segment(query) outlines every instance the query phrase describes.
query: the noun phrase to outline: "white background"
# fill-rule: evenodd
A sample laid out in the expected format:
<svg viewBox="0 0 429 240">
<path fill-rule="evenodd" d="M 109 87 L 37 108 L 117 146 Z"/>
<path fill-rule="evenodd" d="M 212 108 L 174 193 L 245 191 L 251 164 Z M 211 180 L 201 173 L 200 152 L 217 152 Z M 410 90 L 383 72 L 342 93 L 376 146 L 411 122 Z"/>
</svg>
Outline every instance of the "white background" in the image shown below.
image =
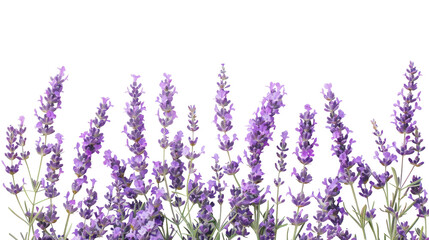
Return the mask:
<svg viewBox="0 0 429 240">
<path fill-rule="evenodd" d="M 411 1 L 400 4 L 395 1 L 360 1 L 354 4 L 341 1 L 304 1 L 298 3 L 243 1 L 200 1 L 145 3 L 134 1 L 115 3 L 108 1 L 76 1 L 66 3 L 57 1 L 9 3 L 3 0 L 0 4 L 0 131 L 3 135 L 0 139 L 1 152 L 6 152 L 5 130 L 9 124 L 17 125 L 20 114 L 26 116 L 27 136 L 27 149 L 32 150 L 31 165 L 35 167 L 39 161 L 33 147 L 38 135 L 34 127 L 36 122 L 33 112 L 39 106 L 38 99 L 48 86 L 49 76 L 57 75 L 57 68 L 64 65 L 69 79 L 64 85 L 62 109 L 56 111 L 55 129 L 64 135 L 64 174 L 60 183 L 62 196 L 57 199 L 57 205 L 62 206 L 64 193 L 70 188 L 75 145 L 81 132 L 88 129 L 88 120 L 93 117 L 102 96 L 110 97 L 114 106 L 108 113 L 111 121 L 102 129 L 106 136 L 102 151 L 110 149 L 123 160 L 131 156 L 125 146 L 125 135 L 121 133 L 127 119 L 123 109 L 129 98 L 125 92 L 132 79 L 129 74 L 140 74 L 146 94 L 142 97 L 148 107 L 145 113 L 149 156 L 151 160 L 159 160 L 163 155 L 156 142 L 161 135 L 156 117 L 157 105 L 155 101 L 164 72 L 171 74 L 178 93 L 174 101 L 179 118 L 172 127 L 173 132 L 186 129 L 187 104 L 196 104 L 200 127 L 197 134 L 207 153 L 195 163 L 207 181 L 211 175 L 209 167 L 213 162 L 211 156 L 218 151 L 224 164 L 226 157 L 217 147 L 217 133 L 213 122 L 217 76 L 221 63 L 225 63 L 231 86 L 229 96 L 237 110 L 233 114 L 233 131 L 240 139 L 232 155 L 242 154 L 248 121 L 266 93 L 270 81 L 285 84 L 287 95 L 284 99 L 286 106 L 276 118 L 274 141 L 263 156 L 263 169 L 267 174 L 263 185 L 272 184 L 276 147 L 281 131 L 290 131 L 289 147 L 294 150 L 298 136 L 295 130 L 299 114 L 308 102 L 318 111 L 316 133 L 321 145 L 317 148 L 315 162 L 308 168 L 314 176 L 314 183 L 306 188 L 308 194 L 319 189 L 323 178 L 335 176 L 339 162 L 330 155 L 330 135 L 325 126 L 326 114 L 323 110 L 324 99 L 320 93 L 324 83 L 332 82 L 335 94 L 342 100 L 341 107 L 346 114 L 345 124 L 355 132 L 351 136 L 358 141 L 354 146 L 353 156 L 361 155 L 377 170 L 381 170 L 373 157 L 376 148 L 370 120 L 375 118 L 388 138 L 388 143 L 399 140 L 401 136 L 395 132 L 391 117 L 393 105 L 405 80 L 403 74 L 411 59 L 424 76 L 418 81 L 423 109 L 416 116 L 424 139 L 428 132 L 427 123 L 428 79 L 425 75 L 429 72 L 429 7 L 422 1 Z M 8 232 L 16 234 L 24 228 L 8 210 L 8 206 L 18 210 L 15 199 L 2 188 L 0 192 L 0 239 L 9 239 Z M 99 198 L 103 199 L 106 184 L 110 181 L 101 154 L 93 157 L 93 167 L 88 173 L 90 178 L 98 178 Z M 291 151 L 288 158 L 288 171 L 283 177 L 296 192 L 297 183 L 289 176 L 293 167 L 300 167 Z M 360 232 L 350 220 L 344 224 L 359 236 Z M 294 208 L 288 203 L 281 215 L 289 215 Z M 377 221 L 384 227 L 384 214 L 378 211 Z M 0 181 L 8 183 L 11 179 L 4 173 L 0 173 Z M 343 194 L 347 201 L 351 190 L 346 187 Z M 249 169 L 242 165 L 242 177 L 246 176 Z M 424 166 L 416 172 L 424 175 L 428 168 Z M 56 229 L 62 229 L 63 219 L 56 223 Z M 63 208 L 59 207 L 60 216 L 65 214 Z M 19 177 L 25 176 L 22 168 Z M 383 197 L 378 191 L 375 197 Z M 74 217 L 73 224 L 80 220 Z M 429 156 L 424 152 L 423 160 Z"/>
</svg>

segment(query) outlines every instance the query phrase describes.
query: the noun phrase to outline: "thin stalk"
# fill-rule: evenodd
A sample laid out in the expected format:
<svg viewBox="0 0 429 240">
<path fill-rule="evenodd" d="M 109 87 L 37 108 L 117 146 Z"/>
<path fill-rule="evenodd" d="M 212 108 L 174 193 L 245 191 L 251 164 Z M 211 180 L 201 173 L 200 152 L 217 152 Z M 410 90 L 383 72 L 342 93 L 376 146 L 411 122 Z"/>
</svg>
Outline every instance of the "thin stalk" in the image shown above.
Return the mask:
<svg viewBox="0 0 429 240">
<path fill-rule="evenodd" d="M 354 184 L 350 184 L 352 191 L 355 202 L 357 208 L 357 212 L 359 213 L 360 212 L 360 208 L 356 197 L 355 191 L 353 185 Z M 364 239 L 367 239 L 365 229 L 365 225 L 364 223 L 362 224 L 361 222 L 361 226 L 360 226 L 362 230 L 364 237 Z M 356 215 L 360 216 L 359 215 L 359 214 Z"/>
<path fill-rule="evenodd" d="M 44 155 L 42 153 L 40 161 L 38 172 L 35 184 L 35 186 L 33 186 L 34 194 L 34 196 L 32 204 L 32 209 L 30 213 L 29 222 L 33 222 L 32 224 L 29 224 L 28 235 L 27 233 L 28 239 L 29 240 L 30 240 L 30 234 L 32 226 L 34 224 L 33 218 L 34 209 L 36 204 L 36 197 L 40 186 L 39 181 L 40 173 L 42 165 Z M 47 135 L 45 135 L 44 144 L 46 146 L 47 139 Z M 31 182 L 32 184 L 34 183 L 32 182 Z"/>
</svg>

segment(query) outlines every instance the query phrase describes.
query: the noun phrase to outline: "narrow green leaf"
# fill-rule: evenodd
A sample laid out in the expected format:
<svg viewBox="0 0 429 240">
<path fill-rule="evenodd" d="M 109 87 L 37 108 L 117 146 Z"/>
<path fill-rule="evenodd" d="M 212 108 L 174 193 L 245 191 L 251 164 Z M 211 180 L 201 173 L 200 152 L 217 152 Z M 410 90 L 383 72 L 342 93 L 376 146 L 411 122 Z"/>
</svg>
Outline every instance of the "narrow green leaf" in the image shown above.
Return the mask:
<svg viewBox="0 0 429 240">
<path fill-rule="evenodd" d="M 10 233 L 9 234 L 13 239 L 18 240 L 17 238 Z"/>
<path fill-rule="evenodd" d="M 17 214 L 9 207 L 8 208 L 13 214 L 24 222 L 28 225 L 28 222 L 21 217 Z"/>
</svg>

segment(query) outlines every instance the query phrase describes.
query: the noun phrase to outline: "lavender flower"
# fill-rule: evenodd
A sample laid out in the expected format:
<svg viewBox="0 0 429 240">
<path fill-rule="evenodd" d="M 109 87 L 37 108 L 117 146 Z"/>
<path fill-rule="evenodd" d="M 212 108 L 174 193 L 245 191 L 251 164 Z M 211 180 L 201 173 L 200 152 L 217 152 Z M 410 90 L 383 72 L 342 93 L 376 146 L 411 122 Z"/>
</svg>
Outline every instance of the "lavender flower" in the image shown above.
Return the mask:
<svg viewBox="0 0 429 240">
<path fill-rule="evenodd" d="M 87 179 L 86 172 L 91 166 L 92 155 L 95 153 L 99 153 L 104 137 L 103 133 L 101 133 L 101 127 L 105 125 L 105 123 L 109 121 L 106 113 L 108 109 L 112 106 L 108 98 L 102 98 L 102 102 L 99 106 L 95 118 L 90 121 L 90 128 L 88 132 L 82 133 L 80 137 L 83 139 L 82 148 L 82 154 L 79 150 L 80 144 L 77 142 L 76 149 L 78 153 L 77 158 L 74 159 L 74 165 L 73 169 L 77 177 L 74 181 L 71 186 L 73 195 L 72 200 L 82 187 L 84 183 L 87 183 Z M 75 211 L 70 211 L 75 207 L 71 205 L 75 202 L 66 200 L 68 201 L 64 205 L 68 213 L 66 224 L 64 231 L 63 236 L 65 236 L 68 222 L 70 215 Z"/>
<path fill-rule="evenodd" d="M 213 123 L 214 122 L 218 130 L 223 133 L 222 140 L 219 133 L 218 135 L 219 143 L 220 143 L 219 148 L 224 151 L 230 151 L 233 149 L 234 143 L 237 139 L 236 134 L 234 134 L 232 140 L 230 138 L 226 133 L 231 130 L 233 126 L 232 123 L 232 118 L 231 113 L 234 109 L 230 99 L 229 101 L 228 96 L 229 91 L 227 90 L 230 86 L 227 82 L 228 76 L 224 73 L 226 73 L 225 68 L 223 63 L 222 68 L 219 75 L 220 80 L 217 84 L 219 88 L 215 97 L 217 105 L 215 105 L 215 112 L 216 112 Z"/>
<path fill-rule="evenodd" d="M 164 150 L 169 146 L 168 136 L 169 132 L 167 129 L 168 125 L 169 127 L 177 117 L 176 113 L 172 104 L 173 96 L 177 93 L 175 87 L 170 83 L 172 82 L 171 75 L 164 73 L 165 78 L 160 84 L 161 89 L 161 93 L 156 100 L 159 104 L 163 117 L 160 116 L 159 109 L 157 114 L 160 123 L 162 127 L 161 132 L 163 135 L 163 137 L 157 141 Z M 168 172 L 168 166 L 164 158 L 162 162 L 156 161 L 154 162 L 155 168 L 154 166 L 153 174 L 158 184 L 163 181 L 164 181 L 165 177 Z"/>
<path fill-rule="evenodd" d="M 339 109 L 339 106 L 341 101 L 337 98 L 335 96 L 331 89 L 333 85 L 329 84 L 325 84 L 326 93 L 322 90 L 323 97 L 329 102 L 325 106 L 325 111 L 329 113 L 329 117 L 327 119 L 328 126 L 327 127 L 332 132 L 332 138 L 335 143 L 332 147 L 333 155 L 337 156 L 340 161 L 340 179 L 342 183 L 347 184 L 351 184 L 357 179 L 357 175 L 351 169 L 355 164 L 359 162 L 359 159 L 355 159 L 351 160 L 349 156 L 352 151 L 352 145 L 355 141 L 352 139 L 348 140 L 348 136 L 351 130 L 344 125 L 342 121 L 345 115 L 343 111 Z"/>
<path fill-rule="evenodd" d="M 16 151 L 17 150 L 19 146 L 18 137 L 18 130 L 13 127 L 14 126 L 9 126 L 6 133 L 7 137 L 6 136 L 7 143 L 6 147 L 9 152 L 5 153 L 6 159 L 7 157 L 10 161 L 10 166 L 7 166 L 2 160 L 2 164 L 4 165 L 6 173 L 12 176 L 12 182 L 10 182 L 10 187 L 7 187 L 4 183 L 3 185 L 6 190 L 10 193 L 14 195 L 16 195 L 20 192 L 22 191 L 23 187 L 16 183 L 14 175 L 19 171 L 19 167 L 21 164 L 21 158 Z M 18 162 L 14 164 L 15 160 L 19 161 Z"/>
<path fill-rule="evenodd" d="M 375 141 L 378 146 L 378 153 L 376 150 L 374 159 L 378 159 L 381 165 L 385 167 L 389 166 L 393 161 L 398 161 L 396 155 L 389 152 L 389 145 L 385 146 L 386 140 L 386 138 L 382 139 L 383 131 L 384 130 L 378 131 L 378 126 L 375 120 L 372 120 L 371 122 L 373 126 L 374 131 L 373 133 L 377 138 L 377 140 Z M 379 157 L 379 152 L 383 156 Z"/>
<path fill-rule="evenodd" d="M 269 145 L 267 141 L 272 140 L 272 134 L 271 129 L 275 129 L 274 120 L 274 116 L 279 113 L 279 109 L 284 106 L 282 99 L 285 94 L 284 86 L 277 83 L 270 83 L 270 90 L 266 97 L 263 98 L 261 109 L 258 108 L 255 114 L 255 118 L 250 120 L 248 130 L 249 132 L 245 140 L 249 143 L 248 149 L 250 153 L 249 157 L 245 152 L 245 156 L 249 165 L 253 170 L 249 176 L 250 181 L 257 184 L 262 181 L 262 171 L 259 171 L 261 163 L 260 156 L 264 148 Z"/>
<path fill-rule="evenodd" d="M 405 76 L 408 81 L 403 87 L 404 87 L 398 94 L 403 100 L 402 104 L 398 101 L 393 105 L 400 111 L 394 110 L 394 123 L 398 132 L 402 134 L 407 134 L 412 133 L 415 129 L 416 122 L 413 120 L 414 112 L 421 109 L 417 102 L 420 98 L 420 92 L 415 96 L 413 95 L 413 91 L 417 90 L 417 81 L 421 75 L 420 71 L 418 71 L 413 62 L 410 62 L 409 67 Z M 404 92 L 404 90 L 409 92 Z"/>
<path fill-rule="evenodd" d="M 144 115 L 141 113 L 146 109 L 143 102 L 139 99 L 144 92 L 143 92 L 141 83 L 137 84 L 137 80 L 141 77 L 137 75 L 131 75 L 134 80 L 130 86 L 131 90 L 128 90 L 128 93 L 132 98 L 130 102 L 126 104 L 125 110 L 129 118 L 127 125 L 132 129 L 129 133 L 126 124 L 123 132 L 128 136 L 127 145 L 130 151 L 137 155 L 143 155 L 143 162 L 147 157 L 146 146 L 147 144 L 144 136 L 143 131 L 145 131 L 144 120 Z M 129 141 L 132 141 L 131 146 Z"/>
<path fill-rule="evenodd" d="M 185 178 L 183 177 L 183 173 L 186 169 L 183 162 L 182 162 L 180 158 L 182 157 L 183 151 L 183 145 L 182 140 L 183 134 L 180 130 L 174 138 L 174 139 L 170 144 L 170 149 L 171 155 L 173 160 L 169 169 L 170 179 L 172 182 L 170 186 L 172 188 L 176 190 L 180 190 L 184 188 L 184 182 Z"/>
<path fill-rule="evenodd" d="M 282 225 L 285 219 L 279 220 L 278 216 L 279 210 L 279 205 L 285 202 L 285 201 L 280 194 L 280 186 L 284 184 L 284 182 L 280 177 L 281 173 L 286 171 L 286 167 L 287 163 L 286 163 L 285 159 L 287 156 L 286 152 L 289 150 L 287 147 L 286 139 L 288 138 L 288 133 L 289 132 L 285 131 L 281 133 L 281 140 L 278 146 L 277 145 L 278 152 L 276 153 L 278 158 L 279 158 L 277 162 L 276 164 L 275 162 L 275 167 L 278 172 L 277 178 L 274 179 L 274 185 L 276 186 L 277 190 L 276 199 L 272 198 L 270 199 L 275 203 L 276 207 L 276 211 L 275 224 L 276 225 L 275 232 L 275 237 L 278 227 L 278 226 Z"/>
<path fill-rule="evenodd" d="M 45 95 L 44 97 L 40 96 L 40 100 L 41 106 L 39 109 L 44 113 L 43 116 L 39 116 L 35 109 L 35 115 L 38 120 L 36 127 L 39 133 L 45 136 L 49 135 L 55 132 L 52 125 L 55 118 L 56 118 L 55 111 L 61 107 L 61 95 L 63 88 L 63 84 L 67 77 L 64 77 L 65 67 L 59 68 L 60 72 L 53 79 L 51 76 L 51 81 L 50 83 L 51 87 L 46 89 Z"/>
</svg>

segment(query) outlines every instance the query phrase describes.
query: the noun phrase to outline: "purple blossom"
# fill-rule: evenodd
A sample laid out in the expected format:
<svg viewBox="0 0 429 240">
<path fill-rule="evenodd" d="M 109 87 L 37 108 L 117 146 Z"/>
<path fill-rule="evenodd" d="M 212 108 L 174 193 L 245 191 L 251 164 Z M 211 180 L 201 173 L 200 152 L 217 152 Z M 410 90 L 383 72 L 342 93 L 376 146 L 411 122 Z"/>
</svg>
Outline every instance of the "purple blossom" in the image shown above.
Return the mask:
<svg viewBox="0 0 429 240">
<path fill-rule="evenodd" d="M 173 105 L 172 106 L 173 96 L 177 93 L 176 88 L 170 83 L 172 82 L 171 75 L 164 73 L 165 80 L 161 81 L 160 86 L 162 91 L 160 95 L 157 98 L 156 102 L 158 102 L 161 110 L 162 112 L 163 117 L 160 116 L 159 112 L 159 110 L 157 116 L 158 114 L 159 121 L 165 130 L 166 128 L 172 124 L 174 120 L 177 116 Z M 164 149 L 165 148 L 167 147 L 168 143 L 167 139 L 162 139 L 161 138 L 160 143 Z M 167 132 L 161 132 L 166 136 Z M 163 141 L 167 141 L 166 145 L 165 146 Z"/>
<path fill-rule="evenodd" d="M 415 147 L 413 147 L 414 152 L 416 152 L 417 153 L 414 159 L 410 158 L 408 158 L 409 161 L 413 166 L 418 167 L 422 166 L 424 163 L 425 162 L 420 162 L 420 154 L 425 148 L 426 147 L 420 145 L 423 141 L 423 139 L 421 139 L 421 134 L 416 126 L 415 129 L 413 133 L 412 134 L 414 137 L 414 139 L 410 141 L 415 144 Z"/>
<path fill-rule="evenodd" d="M 173 160 L 169 168 L 169 175 L 170 173 L 169 179 L 171 180 L 171 184 L 170 187 L 177 190 L 183 189 L 185 187 L 184 182 L 185 178 L 184 178 L 183 174 L 186 169 L 183 162 L 182 162 L 180 158 L 182 157 L 183 149 L 183 145 L 182 140 L 183 134 L 180 130 L 174 138 L 174 139 L 170 144 L 170 153 L 172 157 Z"/>
<path fill-rule="evenodd" d="M 420 71 L 418 71 L 413 62 L 410 62 L 409 67 L 405 76 L 408 81 L 403 87 L 405 87 L 398 94 L 402 99 L 404 101 L 400 104 L 399 100 L 393 105 L 398 109 L 394 111 L 394 123 L 398 132 L 402 134 L 407 134 L 412 133 L 415 129 L 416 122 L 413 120 L 414 112 L 421 108 L 418 104 L 418 100 L 420 100 L 420 91 L 416 97 L 413 93 L 413 91 L 417 90 L 417 85 L 416 80 L 418 80 L 421 75 Z M 406 91 L 404 94 L 404 90 Z"/>
<path fill-rule="evenodd" d="M 377 138 L 377 140 L 375 141 L 378 146 L 378 153 L 376 150 L 374 159 L 377 159 L 380 163 L 382 165 L 386 167 L 390 165 L 393 161 L 394 161 L 398 162 L 396 154 L 391 154 L 388 150 L 390 146 L 385 144 L 386 142 L 386 138 L 382 139 L 383 131 L 384 130 L 378 131 L 378 126 L 375 120 L 372 120 L 371 122 L 373 126 L 374 131 L 373 133 Z"/>
<path fill-rule="evenodd" d="M 298 212 L 294 211 L 293 218 L 291 218 L 287 217 L 288 221 L 292 224 L 290 225 L 299 226 L 305 223 L 308 219 L 308 215 L 306 213 L 303 217 L 302 215 L 302 211 L 304 210 L 302 210 L 297 213 Z"/>
<path fill-rule="evenodd" d="M 215 111 L 216 113 L 214 117 L 214 122 L 219 132 L 223 133 L 223 136 L 218 135 L 219 144 L 219 148 L 224 151 L 230 151 L 233 149 L 234 143 L 237 139 L 236 134 L 234 134 L 232 140 L 226 133 L 231 130 L 233 126 L 232 123 L 232 118 L 231 113 L 234 109 L 230 99 L 228 99 L 228 95 L 229 91 L 227 89 L 231 86 L 227 82 L 228 76 L 224 73 L 226 73 L 225 68 L 223 63 L 222 68 L 218 76 L 220 81 L 217 84 L 219 88 L 216 95 L 215 100 L 216 100 Z"/>
<path fill-rule="evenodd" d="M 40 96 L 40 100 L 41 106 L 39 107 L 40 111 L 44 113 L 43 116 L 39 116 L 36 109 L 35 114 L 38 120 L 36 127 L 39 133 L 45 136 L 49 135 L 55 132 L 52 125 L 56 116 L 54 113 L 57 109 L 61 108 L 61 94 L 63 90 L 63 82 L 68 79 L 64 75 L 65 69 L 66 68 L 63 67 L 59 68 L 60 72 L 55 77 L 51 77 L 51 81 L 50 83 L 51 87 L 47 88 L 45 92 L 45 96 Z"/>
<path fill-rule="evenodd" d="M 295 129 L 300 134 L 298 142 L 298 146 L 294 153 L 297 157 L 300 162 L 304 165 L 310 164 L 313 160 L 314 154 L 313 150 L 314 146 L 318 146 L 317 142 L 317 138 L 312 138 L 314 131 L 314 127 L 316 123 L 314 119 L 316 113 L 315 111 L 311 112 L 311 107 L 307 104 L 305 107 L 306 111 L 300 114 L 300 120 L 299 127 Z"/>
<path fill-rule="evenodd" d="M 143 156 L 143 163 L 147 157 L 146 146 L 147 144 L 144 135 L 145 128 L 143 111 L 146 110 L 145 106 L 143 101 L 140 101 L 140 98 L 143 93 L 142 84 L 136 81 L 141 77 L 136 75 L 131 75 L 134 79 L 133 83 L 130 86 L 131 90 L 128 90 L 128 93 L 131 97 L 131 101 L 126 104 L 125 112 L 126 112 L 129 118 L 127 125 L 124 126 L 124 132 L 127 136 L 127 145 L 130 151 L 137 155 Z M 132 130 L 128 133 L 128 126 Z"/>
<path fill-rule="evenodd" d="M 104 140 L 104 136 L 101 132 L 101 127 L 108 121 L 108 117 L 106 114 L 107 110 L 112 106 L 107 97 L 102 99 L 104 100 L 100 104 L 95 118 L 90 121 L 90 127 L 89 131 L 83 132 L 80 137 L 83 139 L 81 150 L 82 148 L 82 154 L 79 150 L 80 144 L 77 144 L 76 148 L 78 155 L 74 160 L 74 165 L 73 169 L 75 173 L 79 178 L 86 174 L 87 170 L 91 167 L 91 157 L 93 153 L 98 153 L 101 148 L 101 145 Z"/>
<path fill-rule="evenodd" d="M 332 139 L 335 144 L 331 147 L 333 155 L 337 156 L 340 162 L 340 181 L 345 184 L 351 184 L 357 179 L 357 175 L 351 168 L 358 162 L 357 159 L 350 160 L 349 156 L 352 151 L 352 144 L 356 141 L 348 138 L 351 130 L 343 124 L 342 120 L 345 116 L 344 112 L 339 109 L 340 101 L 331 90 L 332 86 L 331 84 L 325 84 L 326 94 L 324 89 L 322 89 L 322 93 L 324 97 L 328 102 L 325 106 L 325 111 L 329 113 L 329 115 L 327 118 L 328 128 L 332 134 Z"/>
<path fill-rule="evenodd" d="M 12 126 L 9 126 L 6 133 L 7 137 L 6 136 L 7 143 L 6 147 L 8 151 L 4 155 L 10 160 L 10 164 L 8 167 L 3 160 L 2 163 L 5 168 L 5 172 L 11 176 L 12 182 L 9 183 L 10 187 L 7 187 L 4 183 L 3 185 L 6 190 L 13 195 L 16 195 L 23 190 L 23 185 L 19 185 L 15 180 L 15 174 L 19 172 L 19 166 L 21 165 L 22 157 L 20 157 L 16 151 L 20 145 L 19 139 L 22 139 L 22 134 L 26 131 L 22 129 L 23 123 L 22 121 L 20 125 L 20 131 Z M 20 137 L 18 140 L 18 136 Z"/>
<path fill-rule="evenodd" d="M 255 118 L 250 120 L 248 130 L 249 132 L 245 140 L 249 143 L 248 151 L 249 149 L 250 155 L 248 156 L 246 155 L 247 162 L 252 169 L 261 164 L 260 156 L 264 148 L 269 145 L 268 141 L 272 139 L 272 134 L 271 130 L 275 128 L 274 121 L 274 116 L 279 113 L 279 109 L 284 106 L 282 99 L 285 94 L 284 86 L 278 83 L 270 83 L 270 90 L 266 97 L 263 98 L 262 103 L 262 107 L 255 112 Z"/>
<path fill-rule="evenodd" d="M 212 180 L 209 180 L 208 185 L 209 183 L 209 187 L 214 187 L 214 188 L 217 193 L 218 198 L 218 202 L 219 204 L 223 204 L 223 202 L 224 196 L 223 191 L 225 191 L 226 186 L 227 186 L 225 181 L 224 181 L 222 186 L 221 182 L 222 178 L 223 178 L 224 174 L 221 170 L 222 170 L 222 168 L 219 163 L 219 157 L 216 153 L 213 157 L 213 158 L 215 161 L 215 165 L 211 167 L 215 174 L 216 175 L 212 177 Z"/>
</svg>

